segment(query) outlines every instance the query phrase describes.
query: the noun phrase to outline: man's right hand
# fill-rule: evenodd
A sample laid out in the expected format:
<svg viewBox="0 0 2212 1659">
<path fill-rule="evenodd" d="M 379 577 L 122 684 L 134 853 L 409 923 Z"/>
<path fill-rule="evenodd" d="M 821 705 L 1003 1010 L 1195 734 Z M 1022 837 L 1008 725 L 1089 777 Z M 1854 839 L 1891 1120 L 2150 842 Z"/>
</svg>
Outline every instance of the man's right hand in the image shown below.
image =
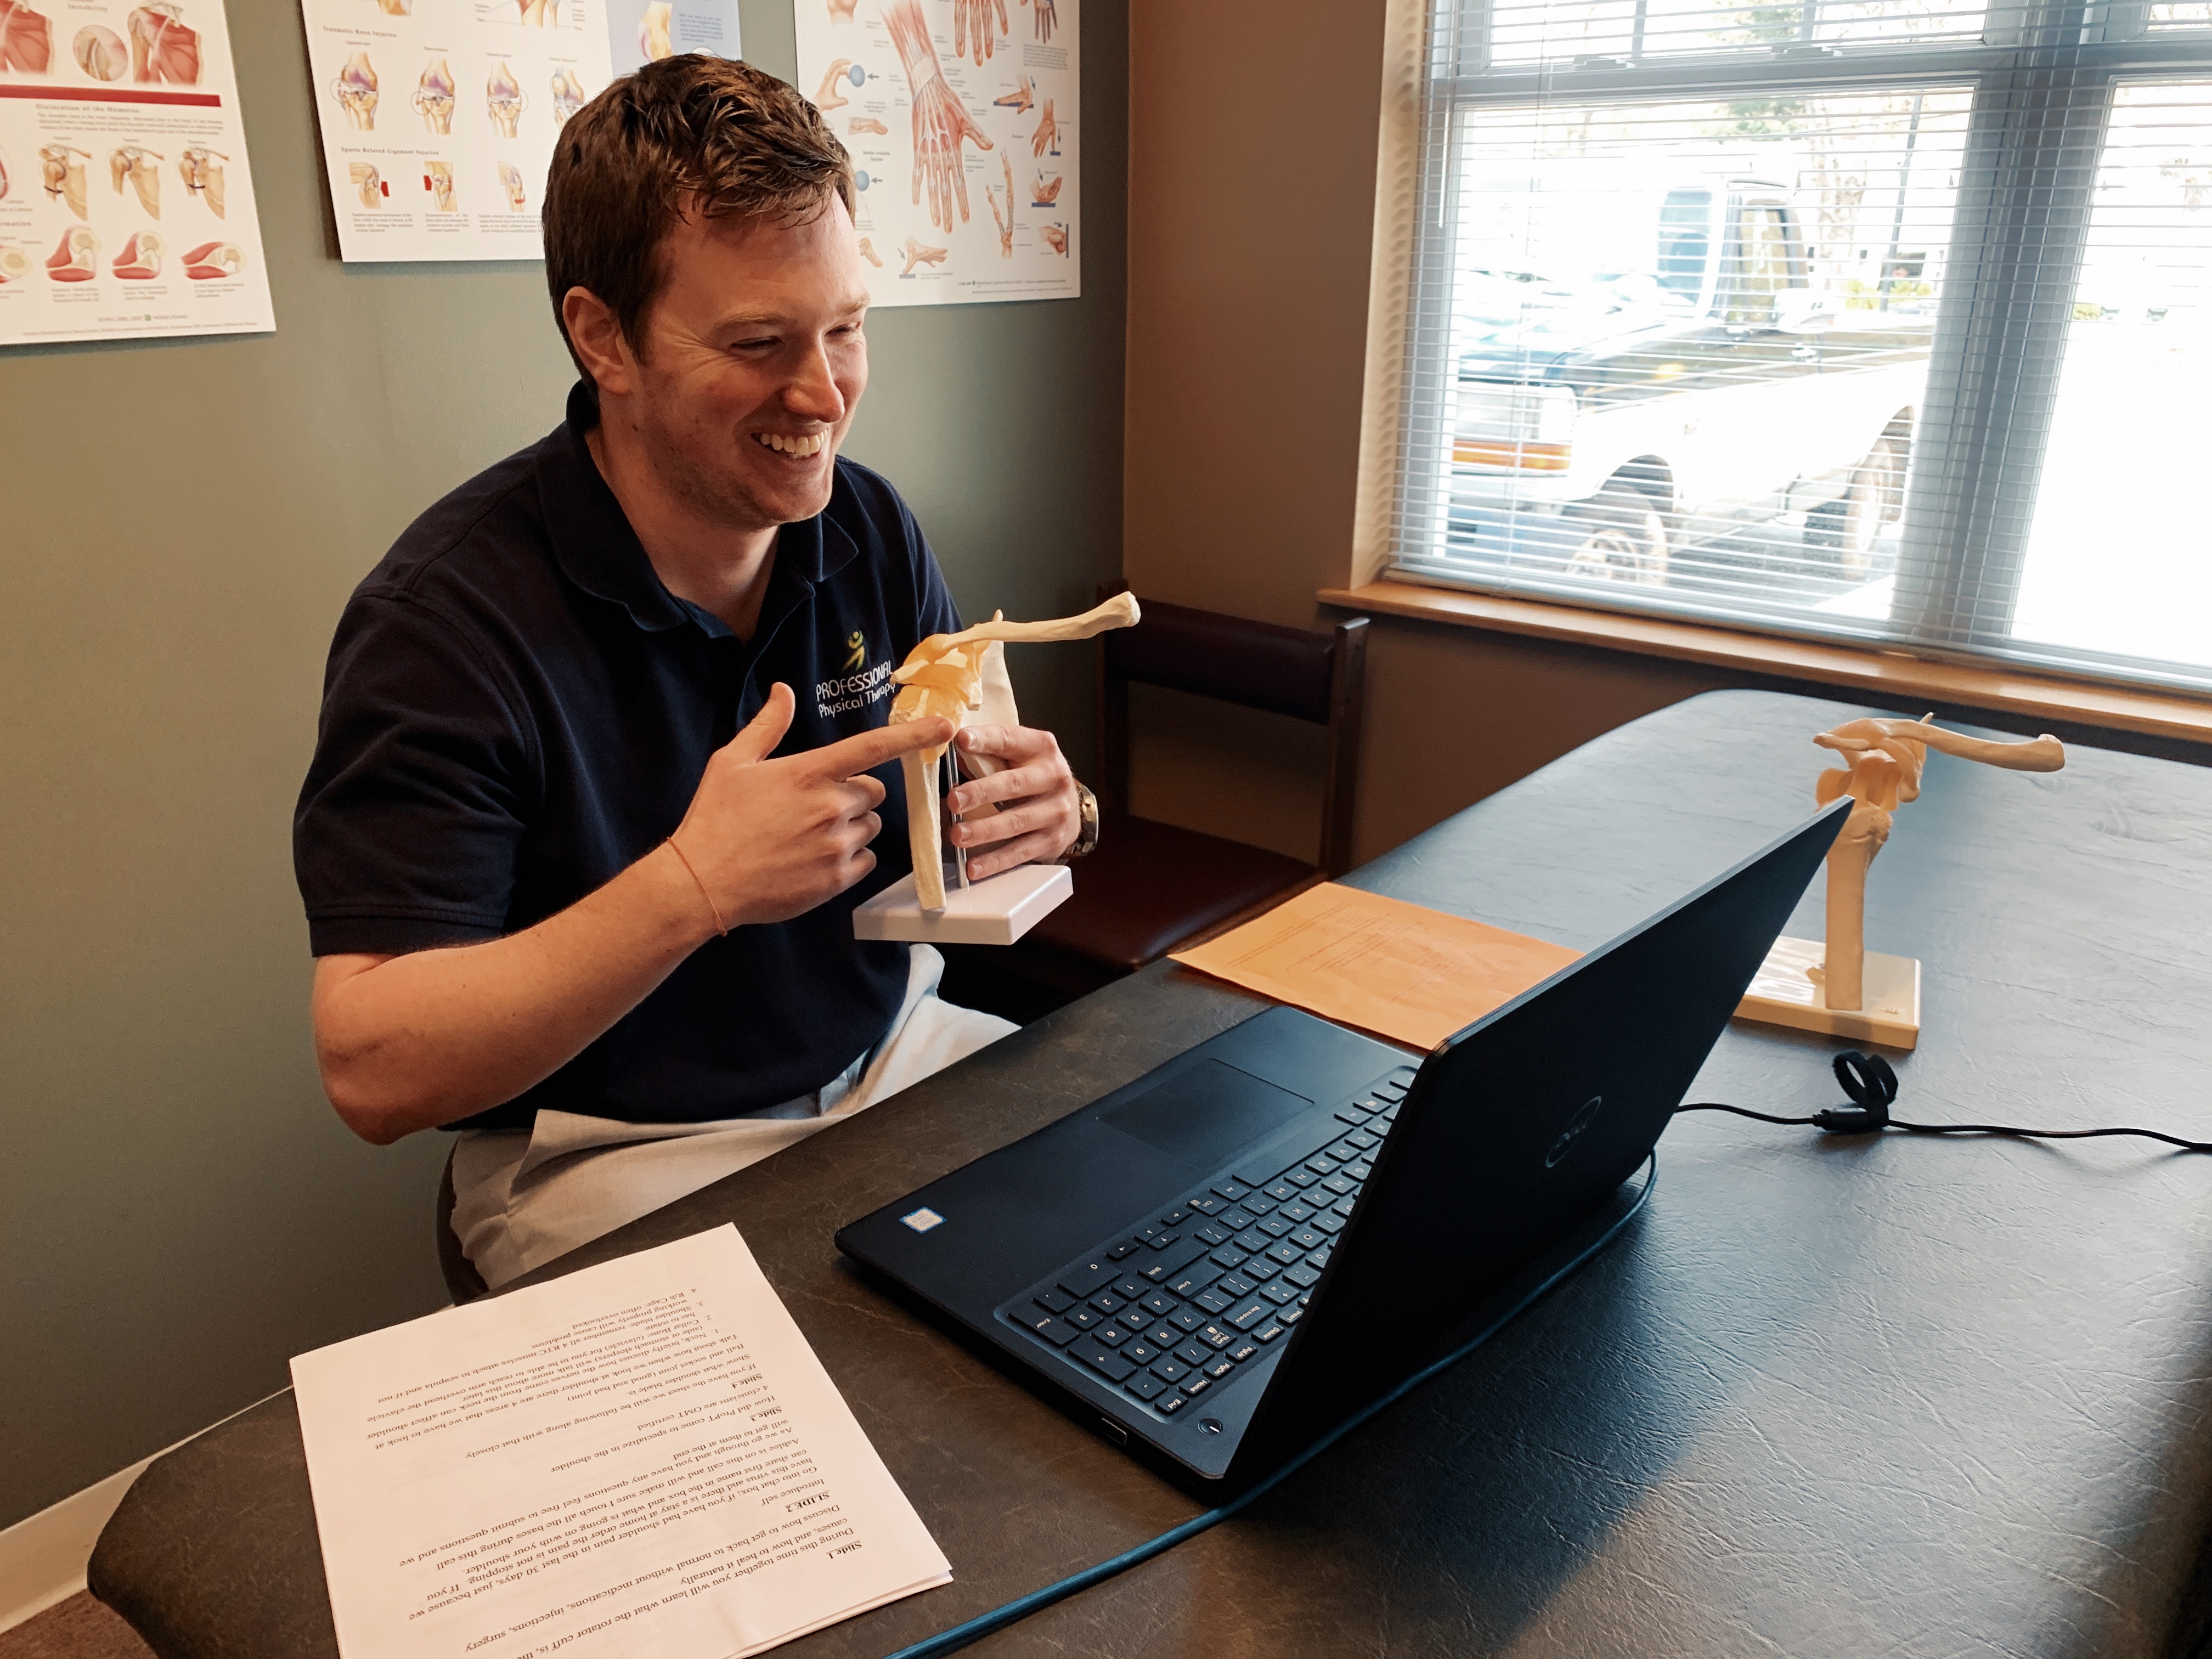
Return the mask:
<svg viewBox="0 0 2212 1659">
<path fill-rule="evenodd" d="M 791 689 L 779 682 L 757 715 L 709 760 L 692 802 L 672 838 L 728 927 L 784 921 L 804 913 L 856 884 L 876 866 L 870 847 L 883 828 L 875 809 L 885 797 L 884 786 L 867 774 L 890 760 L 950 742 L 953 727 L 944 719 L 921 720 L 872 730 L 803 754 L 769 759 L 789 728 L 796 705 Z"/>
</svg>

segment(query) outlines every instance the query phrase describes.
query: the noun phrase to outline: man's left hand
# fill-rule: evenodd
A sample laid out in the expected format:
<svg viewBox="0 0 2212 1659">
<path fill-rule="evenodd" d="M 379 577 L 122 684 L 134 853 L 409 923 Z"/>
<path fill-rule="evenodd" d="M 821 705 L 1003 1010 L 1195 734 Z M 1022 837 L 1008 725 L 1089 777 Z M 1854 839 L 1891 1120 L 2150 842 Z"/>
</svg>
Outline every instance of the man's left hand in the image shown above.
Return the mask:
<svg viewBox="0 0 2212 1659">
<path fill-rule="evenodd" d="M 1051 732 L 1016 726 L 984 724 L 963 727 L 954 745 L 962 757 L 983 757 L 1001 763 L 1005 769 L 964 782 L 945 797 L 949 811 L 973 817 L 949 827 L 948 839 L 968 851 L 968 872 L 978 880 L 1029 862 L 1055 860 L 1074 844 L 1082 830 L 1080 798 L 1076 781 Z"/>
</svg>

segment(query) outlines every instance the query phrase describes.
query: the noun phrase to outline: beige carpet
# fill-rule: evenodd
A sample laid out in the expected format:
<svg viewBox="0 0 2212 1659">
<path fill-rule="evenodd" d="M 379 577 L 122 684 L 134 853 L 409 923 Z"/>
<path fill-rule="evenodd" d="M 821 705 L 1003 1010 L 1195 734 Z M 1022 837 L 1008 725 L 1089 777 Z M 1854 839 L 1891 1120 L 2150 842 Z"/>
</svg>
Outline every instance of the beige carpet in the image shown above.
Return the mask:
<svg viewBox="0 0 2212 1659">
<path fill-rule="evenodd" d="M 121 1618 L 82 1591 L 18 1626 L 0 1633 L 0 1659 L 153 1659 L 152 1652 Z"/>
</svg>

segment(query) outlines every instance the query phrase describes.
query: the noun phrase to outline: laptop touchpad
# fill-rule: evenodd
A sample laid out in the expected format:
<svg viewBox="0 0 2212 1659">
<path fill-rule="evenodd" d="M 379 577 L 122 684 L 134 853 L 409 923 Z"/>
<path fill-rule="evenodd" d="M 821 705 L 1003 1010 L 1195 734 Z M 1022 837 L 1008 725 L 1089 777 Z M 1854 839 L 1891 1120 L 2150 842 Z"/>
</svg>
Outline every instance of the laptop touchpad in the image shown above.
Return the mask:
<svg viewBox="0 0 2212 1659">
<path fill-rule="evenodd" d="M 1313 1102 L 1215 1060 L 1208 1060 L 1186 1068 L 1101 1115 L 1103 1121 L 1205 1172 L 1214 1169 L 1240 1148 L 1283 1127 Z"/>
</svg>

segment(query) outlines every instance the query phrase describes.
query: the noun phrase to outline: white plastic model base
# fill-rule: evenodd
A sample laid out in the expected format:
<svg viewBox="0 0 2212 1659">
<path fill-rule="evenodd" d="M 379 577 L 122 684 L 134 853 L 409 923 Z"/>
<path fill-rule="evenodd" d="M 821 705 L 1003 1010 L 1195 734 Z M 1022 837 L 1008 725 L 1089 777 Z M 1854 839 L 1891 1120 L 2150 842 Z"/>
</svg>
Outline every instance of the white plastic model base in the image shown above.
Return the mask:
<svg viewBox="0 0 2212 1659">
<path fill-rule="evenodd" d="M 1868 951 L 1863 957 L 1862 1009 L 1834 1012 L 1826 1008 L 1822 988 L 1807 972 L 1821 965 L 1825 954 L 1824 943 L 1784 937 L 1778 939 L 1759 969 L 1735 1012 L 1738 1018 L 1910 1050 L 1916 1047 L 1920 1026 L 1920 964 L 1918 961 Z"/>
<path fill-rule="evenodd" d="M 947 874 L 945 910 L 924 911 L 917 901 L 915 878 L 910 874 L 854 910 L 854 936 L 860 939 L 1006 945 L 1016 942 L 1045 915 L 1073 895 L 1071 872 L 1064 866 L 1027 865 L 977 882 L 963 890 Z"/>
</svg>

